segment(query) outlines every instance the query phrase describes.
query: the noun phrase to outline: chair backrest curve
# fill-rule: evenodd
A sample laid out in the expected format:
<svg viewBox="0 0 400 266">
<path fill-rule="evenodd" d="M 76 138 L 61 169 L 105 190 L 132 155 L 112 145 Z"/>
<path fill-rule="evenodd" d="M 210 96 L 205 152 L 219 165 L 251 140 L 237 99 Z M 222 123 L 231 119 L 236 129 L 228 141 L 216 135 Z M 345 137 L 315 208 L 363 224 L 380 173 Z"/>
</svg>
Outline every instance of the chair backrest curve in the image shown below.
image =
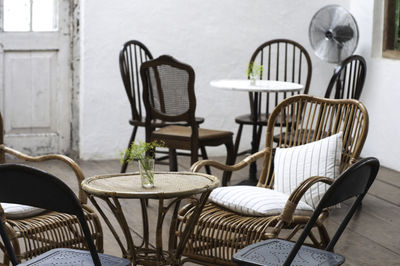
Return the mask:
<svg viewBox="0 0 400 266">
<path fill-rule="evenodd" d="M 340 167 L 340 172 L 342 172 L 352 164 L 357 161 L 367 137 L 369 121 L 368 117 L 368 113 L 364 105 L 359 101 L 352 99 L 332 99 L 320 98 L 307 95 L 295 95 L 283 101 L 274 109 L 269 118 L 266 133 L 265 148 L 271 152 L 265 153 L 263 165 L 258 184 L 260 186 L 272 188 L 274 183 L 274 150 L 276 147 L 273 141 L 277 131 L 280 132 L 277 147 L 284 148 L 288 148 L 319 140 L 337 133 L 343 132 L 342 149 L 342 155 Z M 276 127 L 278 120 L 281 124 Z M 290 132 L 290 134 L 281 134 L 285 132 Z"/>
<path fill-rule="evenodd" d="M 143 98 L 146 109 L 146 118 L 148 122 L 154 119 L 158 119 L 169 122 L 176 122 L 183 121 L 192 126 L 196 126 L 195 117 L 196 101 L 194 89 L 195 73 L 193 69 L 190 65 L 183 63 L 168 55 L 163 55 L 155 59 L 148 61 L 142 64 L 141 69 L 141 75 L 143 83 Z"/>
<path fill-rule="evenodd" d="M 143 116 L 144 108 L 142 101 L 142 83 L 140 79 L 140 68 L 141 64 L 148 60 L 152 60 L 153 56 L 149 50 L 144 44 L 139 41 L 135 40 L 130 40 L 124 44 L 120 52 L 119 57 L 119 61 L 120 71 L 123 83 L 131 106 L 132 118 L 134 120 L 141 121 Z"/>
<path fill-rule="evenodd" d="M 329 83 L 324 98 L 346 99 L 359 99 L 363 88 L 366 76 L 367 67 L 365 59 L 359 55 L 352 55 L 344 60 L 339 66 L 337 66 L 331 78 Z"/>
</svg>

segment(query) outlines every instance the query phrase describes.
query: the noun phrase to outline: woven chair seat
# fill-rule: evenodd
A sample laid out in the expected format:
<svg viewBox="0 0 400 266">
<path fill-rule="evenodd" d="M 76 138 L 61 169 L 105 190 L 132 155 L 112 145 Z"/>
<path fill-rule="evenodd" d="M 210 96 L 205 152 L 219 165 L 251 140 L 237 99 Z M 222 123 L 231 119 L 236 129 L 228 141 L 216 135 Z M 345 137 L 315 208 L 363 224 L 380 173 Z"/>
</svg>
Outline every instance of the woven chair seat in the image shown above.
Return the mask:
<svg viewBox="0 0 400 266">
<path fill-rule="evenodd" d="M 24 247 L 20 247 L 21 254 L 17 254 L 18 259 L 29 259 L 37 256 L 51 249 L 66 247 L 77 249 L 87 249 L 87 245 L 83 236 L 78 219 L 72 215 L 51 211 L 47 211 L 39 215 L 29 218 L 25 218 L 20 220 L 16 219 L 7 219 L 6 223 L 13 229 L 10 235 L 11 241 L 15 243 L 17 242 Z M 99 228 L 100 224 L 98 217 L 93 210 L 86 206 L 83 206 L 85 215 L 90 228 Z M 99 252 L 103 252 L 102 243 L 102 232 L 97 230 L 92 230 L 92 236 L 98 249 L 100 248 Z M 18 241 L 19 238 L 23 241 Z"/>
<path fill-rule="evenodd" d="M 192 132 L 191 127 L 182 126 L 178 126 L 174 125 L 175 126 L 168 126 L 157 130 L 153 132 L 154 137 L 155 136 L 164 138 L 167 142 L 171 138 L 175 139 L 179 139 L 183 141 L 190 141 L 191 136 Z M 199 135 L 199 144 L 206 141 L 213 140 L 216 138 L 220 139 L 223 138 L 232 138 L 233 133 L 229 131 L 215 130 L 200 128 L 198 129 Z M 223 140 L 219 140 L 219 142 L 223 143 Z"/>
<path fill-rule="evenodd" d="M 238 123 L 249 125 L 252 125 L 253 123 L 253 119 L 251 114 L 246 114 L 238 116 L 235 118 L 235 122 Z M 268 122 L 268 118 L 269 114 L 263 113 L 258 115 L 257 125 L 261 125 L 266 126 Z"/>
<path fill-rule="evenodd" d="M 145 117 L 143 117 L 139 120 L 136 120 L 130 119 L 129 122 L 130 125 L 137 126 L 145 127 Z M 152 123 L 152 125 L 158 128 L 159 127 L 163 127 L 171 123 L 167 123 L 161 120 L 153 120 Z M 201 124 L 204 122 L 204 118 L 202 117 L 195 117 L 196 124 Z M 176 123 L 179 124 L 183 124 L 181 123 Z"/>
<path fill-rule="evenodd" d="M 248 245 L 261 241 L 268 229 L 271 230 L 278 220 L 279 216 L 263 216 L 259 217 L 249 216 L 247 218 L 242 215 L 218 206 L 212 203 L 207 203 L 204 207 L 192 236 L 185 247 L 183 255 L 188 254 L 192 256 L 208 257 L 209 253 L 213 253 L 213 257 L 217 257 L 222 259 L 219 263 L 223 262 L 226 263 L 231 260 L 234 253 Z M 188 212 L 180 219 L 183 223 L 188 220 L 187 218 L 192 212 Z"/>
</svg>

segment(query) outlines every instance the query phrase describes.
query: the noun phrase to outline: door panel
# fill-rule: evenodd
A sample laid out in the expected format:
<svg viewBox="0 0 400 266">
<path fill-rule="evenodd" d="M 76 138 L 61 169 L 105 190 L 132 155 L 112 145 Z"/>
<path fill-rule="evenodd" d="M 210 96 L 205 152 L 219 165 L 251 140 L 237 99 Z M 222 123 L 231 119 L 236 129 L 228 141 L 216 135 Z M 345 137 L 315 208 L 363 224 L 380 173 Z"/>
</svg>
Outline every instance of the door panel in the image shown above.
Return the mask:
<svg viewBox="0 0 400 266">
<path fill-rule="evenodd" d="M 70 148 L 71 118 L 71 72 L 70 68 L 71 48 L 69 29 L 69 5 L 67 0 L 58 0 L 59 25 L 58 31 L 48 32 L 0 32 L 0 109 L 3 115 L 6 145 L 10 146 L 22 151 L 37 155 L 51 153 L 66 153 Z"/>
<path fill-rule="evenodd" d="M 10 133 L 32 133 L 40 129 L 42 130 L 55 131 L 55 127 L 51 125 L 51 111 L 52 109 L 51 104 L 56 99 L 52 99 L 53 90 L 56 86 L 55 74 L 53 72 L 57 73 L 56 56 L 56 52 L 47 51 L 43 52 L 42 51 L 34 52 L 29 51 L 27 52 L 10 52 L 4 54 L 6 65 L 8 66 L 5 70 L 5 92 L 5 106 L 6 110 L 11 110 L 9 119 L 5 126 L 6 131 Z"/>
</svg>

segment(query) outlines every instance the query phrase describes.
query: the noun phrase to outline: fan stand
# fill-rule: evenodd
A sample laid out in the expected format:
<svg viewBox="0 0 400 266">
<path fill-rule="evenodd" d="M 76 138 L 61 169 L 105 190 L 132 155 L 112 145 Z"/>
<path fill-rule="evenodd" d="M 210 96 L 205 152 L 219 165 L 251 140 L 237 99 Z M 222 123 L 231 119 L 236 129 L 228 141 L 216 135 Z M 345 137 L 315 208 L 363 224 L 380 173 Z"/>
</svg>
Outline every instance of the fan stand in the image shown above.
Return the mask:
<svg viewBox="0 0 400 266">
<path fill-rule="evenodd" d="M 335 92 L 335 99 L 337 99 L 341 98 L 340 95 L 338 95 L 341 90 L 341 86 L 343 86 L 343 80 L 344 82 L 343 74 L 345 73 L 341 73 L 339 77 L 337 78 L 339 79 L 336 85 Z M 334 73 L 336 70 L 336 68 L 340 66 L 341 60 L 341 53 L 343 48 L 343 44 L 335 40 L 337 42 L 338 50 L 338 58 L 336 66 L 334 69 Z M 339 88 L 337 87 L 340 86 Z"/>
<path fill-rule="evenodd" d="M 342 44 L 350 39 L 344 38 L 342 38 L 343 42 L 340 41 L 336 38 L 335 37 L 334 33 L 331 29 L 327 31 L 326 30 L 325 36 L 328 40 L 333 41 L 337 44 L 338 51 L 338 55 L 337 62 L 335 69 L 333 70 L 335 73 L 336 68 L 340 65 L 341 59 L 342 50 L 344 46 L 344 44 Z M 335 98 L 339 98 L 340 96 L 341 95 L 337 95 L 340 91 L 340 87 L 339 90 L 336 86 L 335 93 Z M 339 78 L 339 83 L 338 81 L 339 86 L 342 86 L 343 80 L 342 73 Z"/>
</svg>

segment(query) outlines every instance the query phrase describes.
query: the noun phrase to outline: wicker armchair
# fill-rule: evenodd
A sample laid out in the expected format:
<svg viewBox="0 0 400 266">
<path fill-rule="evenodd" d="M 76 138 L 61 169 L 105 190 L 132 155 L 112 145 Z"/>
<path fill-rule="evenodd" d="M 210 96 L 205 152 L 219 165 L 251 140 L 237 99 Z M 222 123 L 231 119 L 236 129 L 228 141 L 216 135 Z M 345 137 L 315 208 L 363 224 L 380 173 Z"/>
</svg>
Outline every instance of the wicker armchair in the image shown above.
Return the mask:
<svg viewBox="0 0 400 266">
<path fill-rule="evenodd" d="M 226 171 L 235 171 L 243 168 L 258 159 L 264 158 L 263 166 L 257 187 L 273 188 L 274 182 L 274 157 L 275 149 L 273 143 L 274 127 L 278 118 L 293 119 L 294 123 L 281 123 L 280 127 L 274 129 L 280 132 L 291 130 L 290 138 L 286 133 L 279 138 L 278 147 L 292 147 L 315 141 L 342 131 L 343 135 L 342 154 L 340 165 L 340 172 L 347 168 L 357 160 L 366 139 L 368 128 L 368 114 L 364 106 L 358 100 L 339 100 L 325 99 L 304 95 L 299 95 L 288 98 L 281 103 L 272 111 L 267 127 L 266 144 L 264 149 L 246 158 L 242 161 L 232 166 L 228 166 L 211 160 L 203 160 L 193 164 L 191 170 L 196 172 L 203 166 L 208 165 Z M 293 191 L 280 215 L 270 216 L 247 216 L 236 213 L 210 202 L 205 205 L 196 227 L 187 244 L 184 251 L 185 261 L 193 261 L 203 264 L 213 265 L 217 264 L 228 265 L 235 265 L 232 261 L 232 255 L 240 249 L 253 243 L 272 238 L 282 238 L 294 241 L 296 233 L 309 221 L 309 216 L 292 215 L 300 199 L 312 184 L 327 179 L 319 177 L 311 177 L 305 181 Z M 323 222 L 329 214 L 326 209 L 319 217 L 312 234 L 308 235 L 310 243 L 319 248 L 326 246 L 330 239 Z M 187 217 L 191 215 L 190 204 L 181 208 L 177 234 L 178 238 L 184 228 Z"/>
<path fill-rule="evenodd" d="M 34 216 L 24 218 L 14 219 L 8 218 L 0 204 L 0 216 L 7 230 L 19 262 L 35 257 L 51 249 L 65 247 L 65 248 L 88 249 L 85 238 L 77 218 L 71 215 L 52 211 L 46 211 Z M 51 160 L 57 160 L 63 162 L 75 172 L 79 188 L 79 193 L 78 197 L 81 203 L 94 241 L 98 252 L 103 252 L 103 234 L 100 221 L 94 210 L 87 205 L 87 197 L 80 185 L 84 178 L 83 173 L 78 165 L 70 158 L 66 156 L 57 154 L 51 154 L 42 156 L 32 157 L 5 146 L 3 143 L 3 126 L 1 114 L 0 115 L 0 163 L 4 163 L 5 159 L 5 153 L 10 154 L 22 160 L 32 162 L 41 162 Z M 3 259 L 4 264 L 9 264 L 9 258 L 5 255 Z M 0 248 L 4 251 L 4 245 L 0 242 Z"/>
</svg>

